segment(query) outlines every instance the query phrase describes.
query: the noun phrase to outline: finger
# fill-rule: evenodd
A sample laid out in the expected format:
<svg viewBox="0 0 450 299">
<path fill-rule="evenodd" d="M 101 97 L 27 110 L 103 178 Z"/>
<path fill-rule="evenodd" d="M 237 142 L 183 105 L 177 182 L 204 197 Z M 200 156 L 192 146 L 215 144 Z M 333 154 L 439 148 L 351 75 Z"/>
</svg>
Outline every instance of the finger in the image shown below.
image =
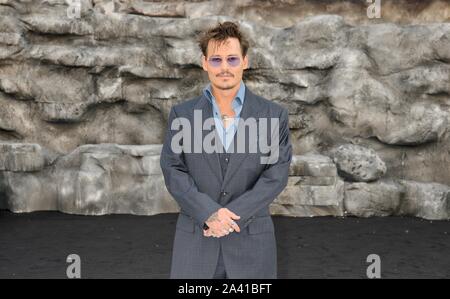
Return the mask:
<svg viewBox="0 0 450 299">
<path fill-rule="evenodd" d="M 229 219 L 227 223 L 227 228 L 229 232 L 231 232 L 235 231 L 237 227 L 236 228 L 235 222 L 231 219 Z"/>
<path fill-rule="evenodd" d="M 222 229 L 218 231 L 217 230 L 216 237 L 218 238 L 222 237 L 226 235 L 225 232 L 227 232 L 223 229 Z"/>
<path fill-rule="evenodd" d="M 231 223 L 234 221 L 232 220 L 228 218 L 229 219 L 225 219 L 221 221 L 221 225 L 220 229 L 223 230 L 229 231 L 230 226 L 231 228 Z"/>
<path fill-rule="evenodd" d="M 240 232 L 240 228 L 235 221 L 231 220 L 230 220 L 229 224 L 232 229 L 238 232 Z"/>
<path fill-rule="evenodd" d="M 240 219 L 240 216 L 236 215 L 236 214 L 229 210 L 227 210 L 228 214 L 231 218 L 236 220 Z"/>
<path fill-rule="evenodd" d="M 234 220 L 233 222 L 231 219 L 226 223 L 226 225 L 224 227 L 225 230 L 227 235 L 232 232 L 233 232 L 237 229 L 239 229 L 239 227 L 235 224 L 233 225 Z"/>
<path fill-rule="evenodd" d="M 217 230 L 213 230 L 211 233 L 213 237 L 217 238 L 220 237 L 220 232 Z"/>
<path fill-rule="evenodd" d="M 220 229 L 216 231 L 215 236 L 215 237 L 219 238 L 223 236 L 223 231 L 224 230 Z"/>
<path fill-rule="evenodd" d="M 210 227 L 211 232 L 210 233 L 212 237 L 216 237 L 220 236 L 220 229 L 211 229 Z"/>
</svg>

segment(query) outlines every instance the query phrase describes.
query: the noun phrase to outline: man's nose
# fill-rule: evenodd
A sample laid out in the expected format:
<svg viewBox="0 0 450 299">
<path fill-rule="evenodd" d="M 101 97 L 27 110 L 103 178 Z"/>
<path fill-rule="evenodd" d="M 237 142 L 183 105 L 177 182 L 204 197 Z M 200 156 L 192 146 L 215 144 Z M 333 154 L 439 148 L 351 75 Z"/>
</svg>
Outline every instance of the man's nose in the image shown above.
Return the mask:
<svg viewBox="0 0 450 299">
<path fill-rule="evenodd" d="M 229 72 L 229 68 L 228 63 L 225 59 L 223 62 L 222 60 L 221 67 L 221 72 Z"/>
</svg>

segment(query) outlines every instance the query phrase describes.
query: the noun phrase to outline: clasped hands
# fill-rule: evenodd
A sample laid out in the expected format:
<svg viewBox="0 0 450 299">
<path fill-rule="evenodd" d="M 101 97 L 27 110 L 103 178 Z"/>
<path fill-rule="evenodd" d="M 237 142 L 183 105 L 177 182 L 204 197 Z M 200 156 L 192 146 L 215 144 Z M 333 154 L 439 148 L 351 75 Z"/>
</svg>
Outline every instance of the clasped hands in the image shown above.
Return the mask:
<svg viewBox="0 0 450 299">
<path fill-rule="evenodd" d="M 204 237 L 217 237 L 217 238 L 225 236 L 234 231 L 241 232 L 239 227 L 234 220 L 240 219 L 240 217 L 232 212 L 226 208 L 221 208 L 211 215 L 206 222 L 209 228 L 209 229 L 203 231 Z"/>
</svg>

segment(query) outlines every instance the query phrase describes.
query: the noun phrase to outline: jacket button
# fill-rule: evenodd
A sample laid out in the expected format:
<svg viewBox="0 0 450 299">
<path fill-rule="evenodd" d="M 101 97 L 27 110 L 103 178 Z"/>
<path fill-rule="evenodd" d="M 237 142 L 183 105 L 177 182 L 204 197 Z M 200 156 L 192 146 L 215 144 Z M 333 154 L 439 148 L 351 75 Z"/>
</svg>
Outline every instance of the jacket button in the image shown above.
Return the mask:
<svg viewBox="0 0 450 299">
<path fill-rule="evenodd" d="M 223 191 L 222 194 L 222 196 L 226 196 L 227 194 L 227 192 Z"/>
</svg>

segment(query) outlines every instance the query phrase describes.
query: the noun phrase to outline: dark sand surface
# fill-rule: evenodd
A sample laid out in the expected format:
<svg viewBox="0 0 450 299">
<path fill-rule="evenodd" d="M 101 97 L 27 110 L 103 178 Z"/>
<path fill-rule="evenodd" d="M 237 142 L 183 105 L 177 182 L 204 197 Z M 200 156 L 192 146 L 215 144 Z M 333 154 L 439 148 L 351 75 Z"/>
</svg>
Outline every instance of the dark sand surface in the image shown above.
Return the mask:
<svg viewBox="0 0 450 299">
<path fill-rule="evenodd" d="M 67 259 L 68 254 L 77 253 L 81 258 L 81 268 L 82 278 L 169 278 L 171 252 L 177 214 L 163 214 L 152 216 L 117 215 L 99 216 L 86 216 L 70 215 L 57 212 L 39 212 L 16 214 L 4 210 L 0 212 L 0 278 L 66 278 Z M 278 278 L 366 278 L 367 258 L 368 254 L 378 254 L 381 259 L 381 278 L 450 278 L 450 221 L 432 221 L 409 217 L 339 218 L 330 217 L 300 218 L 273 216 L 278 247 Z"/>
</svg>

